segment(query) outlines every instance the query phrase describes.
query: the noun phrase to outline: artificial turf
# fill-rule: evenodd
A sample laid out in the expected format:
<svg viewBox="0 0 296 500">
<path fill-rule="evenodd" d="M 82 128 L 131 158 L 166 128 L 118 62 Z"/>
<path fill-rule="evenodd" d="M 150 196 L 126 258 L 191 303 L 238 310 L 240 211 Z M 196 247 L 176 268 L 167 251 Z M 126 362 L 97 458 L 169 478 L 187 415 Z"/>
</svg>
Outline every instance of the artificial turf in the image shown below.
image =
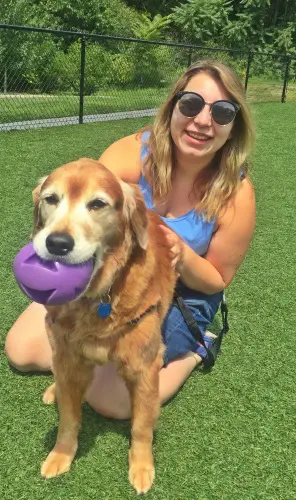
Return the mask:
<svg viewBox="0 0 296 500">
<path fill-rule="evenodd" d="M 287 500 L 296 498 L 296 400 L 294 386 L 296 372 L 295 337 L 295 243 L 296 139 L 296 105 L 271 103 L 253 105 L 258 137 L 252 163 L 251 176 L 255 186 L 257 202 L 257 227 L 249 253 L 227 293 L 229 308 L 230 331 L 223 344 L 223 352 L 211 374 L 196 370 L 182 389 L 162 410 L 155 436 L 154 450 L 156 465 L 156 484 L 146 497 L 157 500 L 175 499 L 222 500 Z M 0 391 L 0 493 L 2 499 L 23 500 L 45 500 L 128 499 L 136 496 L 127 479 L 127 459 L 130 422 L 117 422 L 101 417 L 85 405 L 78 454 L 69 473 L 46 482 L 40 476 L 40 464 L 54 444 L 58 419 L 56 407 L 42 405 L 41 395 L 52 379 L 51 375 L 21 375 L 9 368 L 2 349 L 0 369 L 1 380 Z M 98 157 L 101 151 L 114 140 L 136 130 L 145 124 L 146 119 L 5 133 L 0 134 L 1 166 L 1 296 L 2 312 L 0 318 L 2 348 L 6 332 L 28 302 L 19 290 L 12 275 L 11 264 L 15 254 L 29 239 L 32 226 L 32 209 L 31 192 L 38 178 L 64 162 L 83 156 Z"/>
</svg>

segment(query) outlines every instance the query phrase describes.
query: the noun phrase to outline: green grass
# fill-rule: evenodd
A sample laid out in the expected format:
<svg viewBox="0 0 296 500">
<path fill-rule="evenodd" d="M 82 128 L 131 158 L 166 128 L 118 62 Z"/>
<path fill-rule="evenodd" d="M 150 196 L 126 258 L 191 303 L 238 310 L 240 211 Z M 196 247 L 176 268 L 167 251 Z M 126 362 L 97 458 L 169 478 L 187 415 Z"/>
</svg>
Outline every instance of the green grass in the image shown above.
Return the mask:
<svg viewBox="0 0 296 500">
<path fill-rule="evenodd" d="M 259 81 L 250 77 L 248 84 L 247 94 L 248 101 L 252 103 L 275 102 L 281 102 L 283 87 L 283 81 Z M 289 102 L 296 102 L 296 84 L 293 82 L 289 82 L 287 89 L 286 100 Z"/>
<path fill-rule="evenodd" d="M 22 94 L 13 94 L 6 96 L 2 94 L 0 97 L 0 123 L 29 120 L 65 117 L 78 116 L 79 112 L 79 96 L 67 95 L 50 95 L 42 94 L 38 95 Z M 146 109 L 157 107 L 163 102 L 167 94 L 167 88 L 143 88 L 145 89 L 123 90 L 114 89 L 102 90 L 99 94 L 85 97 L 84 106 L 84 115 Z M 261 81 L 256 78 L 250 78 L 248 85 L 248 98 L 249 102 L 281 102 L 283 82 L 279 81 Z M 296 85 L 291 82 L 288 88 L 287 100 L 296 102 Z"/>
<path fill-rule="evenodd" d="M 158 500 L 258 500 L 294 500 L 296 496 L 296 409 L 295 386 L 296 370 L 294 342 L 296 318 L 294 304 L 296 294 L 295 275 L 295 198 L 296 104 L 254 104 L 258 138 L 253 163 L 252 176 L 256 190 L 258 212 L 256 234 L 246 259 L 227 293 L 230 312 L 230 331 L 223 345 L 223 352 L 211 374 L 195 371 L 175 398 L 162 409 L 155 439 L 156 482 L 147 498 Z M 44 406 L 40 399 L 42 392 L 52 380 L 52 376 L 20 375 L 10 369 L 3 354 L 0 366 L 1 378 L 0 447 L 0 496 L 6 500 L 74 500 L 99 499 L 122 500 L 136 497 L 127 481 L 127 462 L 129 423 L 112 421 L 97 415 L 85 404 L 79 451 L 70 473 L 46 482 L 39 477 L 39 466 L 54 443 L 58 419 L 56 408 Z M 112 141 L 144 125 L 144 120 L 127 120 L 121 122 L 97 124 L 45 130 L 0 133 L 2 206 L 0 249 L 2 257 L 1 282 L 2 313 L 0 319 L 2 345 L 8 329 L 28 302 L 15 285 L 10 264 L 16 252 L 28 240 L 32 224 L 31 191 L 36 179 L 61 163 L 82 156 L 96 157 Z"/>
<path fill-rule="evenodd" d="M 16 121 L 39 119 L 53 118 L 73 116 L 78 116 L 79 112 L 79 95 L 75 96 L 71 95 L 38 95 L 14 94 L 6 96 L 2 94 L 0 97 L 0 123 Z M 147 88 L 145 89 L 123 90 L 102 90 L 99 94 L 91 96 L 86 96 L 84 102 L 84 115 L 154 108 L 159 106 L 164 99 L 167 93 L 167 89 L 163 88 Z"/>
</svg>

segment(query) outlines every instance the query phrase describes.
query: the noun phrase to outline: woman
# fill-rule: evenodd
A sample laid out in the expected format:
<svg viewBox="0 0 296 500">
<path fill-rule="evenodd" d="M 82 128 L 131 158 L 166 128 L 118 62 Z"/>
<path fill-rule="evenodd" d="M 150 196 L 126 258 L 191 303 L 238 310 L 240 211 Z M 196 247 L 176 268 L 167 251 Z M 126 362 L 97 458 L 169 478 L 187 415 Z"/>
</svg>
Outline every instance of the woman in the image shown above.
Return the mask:
<svg viewBox="0 0 296 500">
<path fill-rule="evenodd" d="M 179 292 L 193 313 L 208 346 L 214 337 L 205 330 L 217 311 L 223 290 L 230 284 L 250 245 L 255 225 L 255 204 L 253 188 L 247 176 L 247 158 L 253 142 L 253 129 L 241 82 L 229 68 L 218 62 L 204 61 L 192 65 L 176 83 L 168 98 L 159 111 L 152 128 L 140 133 L 126 137 L 112 144 L 101 156 L 99 161 L 127 182 L 138 183 L 143 193 L 146 204 L 164 218 L 169 228 L 164 228 L 173 263 L 180 276 Z M 165 402 L 175 394 L 190 374 L 206 355 L 204 348 L 192 336 L 178 308 L 173 305 L 163 326 L 163 337 L 167 347 L 164 367 L 160 371 L 159 382 L 161 404 Z M 10 363 L 21 371 L 38 370 L 51 370 L 51 351 L 45 331 L 44 323 L 45 309 L 40 305 L 32 303 L 11 328 L 6 341 L 6 352 Z M 127 418 L 130 414 L 130 403 L 127 388 L 111 363 L 101 367 L 96 367 L 93 381 L 87 393 L 87 401 L 98 413 L 115 418 Z"/>
</svg>

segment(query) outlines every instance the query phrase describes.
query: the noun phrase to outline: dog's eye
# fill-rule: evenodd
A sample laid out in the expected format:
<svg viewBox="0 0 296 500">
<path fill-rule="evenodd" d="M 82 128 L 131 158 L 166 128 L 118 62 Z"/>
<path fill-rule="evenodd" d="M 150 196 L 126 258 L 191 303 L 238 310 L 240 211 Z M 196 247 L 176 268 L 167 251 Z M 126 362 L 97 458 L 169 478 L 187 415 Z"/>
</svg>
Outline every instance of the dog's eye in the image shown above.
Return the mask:
<svg viewBox="0 0 296 500">
<path fill-rule="evenodd" d="M 58 196 L 55 194 L 51 194 L 53 195 L 49 195 L 44 198 L 47 204 L 48 203 L 50 205 L 57 205 L 59 201 Z"/>
<path fill-rule="evenodd" d="M 90 202 L 89 201 L 88 206 L 87 204 L 88 210 L 98 210 L 108 205 L 107 204 L 107 203 L 100 199 L 95 199 Z"/>
</svg>

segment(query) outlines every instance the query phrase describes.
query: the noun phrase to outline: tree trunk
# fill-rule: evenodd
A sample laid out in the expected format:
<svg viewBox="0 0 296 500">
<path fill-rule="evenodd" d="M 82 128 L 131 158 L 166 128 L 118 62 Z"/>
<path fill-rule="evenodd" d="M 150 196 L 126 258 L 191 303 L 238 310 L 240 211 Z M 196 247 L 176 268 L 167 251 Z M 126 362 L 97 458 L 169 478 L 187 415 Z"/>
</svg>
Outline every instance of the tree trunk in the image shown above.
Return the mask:
<svg viewBox="0 0 296 500">
<path fill-rule="evenodd" d="M 276 0 L 275 8 L 274 12 L 273 21 L 272 26 L 273 24 L 273 29 L 276 25 L 278 16 L 279 9 L 279 6 L 280 0 Z M 286 4 L 287 2 L 287 0 L 286 0 Z"/>
</svg>

